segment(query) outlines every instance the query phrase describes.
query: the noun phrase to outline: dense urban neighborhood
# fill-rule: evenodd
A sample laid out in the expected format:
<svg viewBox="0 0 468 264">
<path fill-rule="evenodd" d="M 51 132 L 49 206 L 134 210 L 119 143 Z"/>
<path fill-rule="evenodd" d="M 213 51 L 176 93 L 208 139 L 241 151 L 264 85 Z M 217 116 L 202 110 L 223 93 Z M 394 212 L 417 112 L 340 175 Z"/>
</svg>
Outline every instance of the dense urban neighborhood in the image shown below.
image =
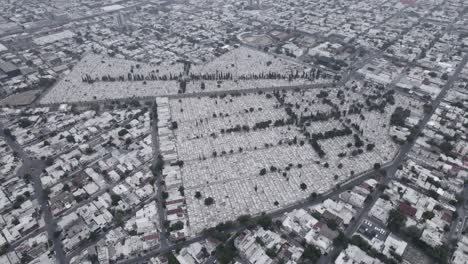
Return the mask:
<svg viewBox="0 0 468 264">
<path fill-rule="evenodd" d="M 327 264 L 468 264 L 468 0 L 237 0 L 103 0 L 40 0 L 0 0 L 0 201 L 0 264 Z"/>
</svg>

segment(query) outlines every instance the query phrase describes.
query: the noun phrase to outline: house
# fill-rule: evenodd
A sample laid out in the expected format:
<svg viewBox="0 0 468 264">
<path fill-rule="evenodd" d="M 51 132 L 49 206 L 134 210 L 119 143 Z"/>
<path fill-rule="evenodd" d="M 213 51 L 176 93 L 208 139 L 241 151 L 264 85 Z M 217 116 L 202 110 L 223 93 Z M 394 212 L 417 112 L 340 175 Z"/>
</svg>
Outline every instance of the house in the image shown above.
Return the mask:
<svg viewBox="0 0 468 264">
<path fill-rule="evenodd" d="M 382 262 L 377 259 L 373 258 L 366 254 L 366 253 L 356 246 L 350 244 L 346 249 L 347 250 L 342 251 L 335 261 L 334 263 L 337 264 L 353 264 L 357 263 L 376 264 L 382 264 Z"/>
<path fill-rule="evenodd" d="M 0 76 L 4 75 L 7 78 L 12 78 L 21 74 L 21 73 L 20 69 L 11 63 L 0 59 Z"/>
<path fill-rule="evenodd" d="M 390 234 L 385 241 L 384 246 L 382 253 L 388 257 L 390 258 L 394 255 L 402 256 L 408 244 L 408 243 L 395 237 L 394 235 Z"/>
</svg>

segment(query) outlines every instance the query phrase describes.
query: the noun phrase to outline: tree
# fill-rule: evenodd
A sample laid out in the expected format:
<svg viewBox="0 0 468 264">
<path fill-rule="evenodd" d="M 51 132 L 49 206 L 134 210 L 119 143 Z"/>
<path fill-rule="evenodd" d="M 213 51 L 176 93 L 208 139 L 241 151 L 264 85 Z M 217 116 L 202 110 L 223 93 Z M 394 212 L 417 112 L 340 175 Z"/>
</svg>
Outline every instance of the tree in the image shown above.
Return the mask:
<svg viewBox="0 0 468 264">
<path fill-rule="evenodd" d="M 89 147 L 88 146 L 85 150 L 85 154 L 90 155 L 94 152 L 93 148 Z"/>
<path fill-rule="evenodd" d="M 93 241 L 97 240 L 98 236 L 96 232 L 91 232 L 89 235 L 88 240 Z"/>
<path fill-rule="evenodd" d="M 310 262 L 315 263 L 319 260 L 321 256 L 321 252 L 319 249 L 312 245 L 307 245 L 304 250 L 302 257 L 305 259 L 309 260 Z"/>
<path fill-rule="evenodd" d="M 326 222 L 327 226 L 332 230 L 337 230 L 338 226 L 337 222 L 335 221 L 337 220 L 332 219 L 328 219 Z"/>
<path fill-rule="evenodd" d="M 163 168 L 164 168 L 164 161 L 162 156 L 160 155 L 159 154 L 154 165 L 150 168 L 152 172 L 153 176 L 158 177 L 159 177 L 161 173 Z"/>
<path fill-rule="evenodd" d="M 252 223 L 252 219 L 251 215 L 242 215 L 238 217 L 237 220 L 242 226 L 247 226 L 251 224 Z"/>
<path fill-rule="evenodd" d="M 422 219 L 427 220 L 433 219 L 432 218 L 436 215 L 431 211 L 425 211 L 424 213 L 423 211 L 422 218 Z"/>
<path fill-rule="evenodd" d="M 52 157 L 48 157 L 45 161 L 46 166 L 52 166 L 54 163 L 54 159 Z"/>
<path fill-rule="evenodd" d="M 182 230 L 184 227 L 184 223 L 180 221 L 177 222 L 173 224 L 169 227 L 169 232 L 180 230 Z"/>
<path fill-rule="evenodd" d="M 307 185 L 305 183 L 301 183 L 300 186 L 301 190 L 305 191 L 307 189 Z"/>
<path fill-rule="evenodd" d="M 72 136 L 74 135 L 68 135 L 67 134 L 66 139 L 68 143 L 73 143 L 71 144 L 76 143 L 76 141 L 74 137 Z"/>
<path fill-rule="evenodd" d="M 87 256 L 88 261 L 89 261 L 94 264 L 95 263 L 99 263 L 99 260 L 97 255 L 95 254 L 91 254 Z"/>
<path fill-rule="evenodd" d="M 386 194 L 382 194 L 380 197 L 381 199 L 389 201 L 390 199 L 390 197 Z"/>
<path fill-rule="evenodd" d="M 172 252 L 171 252 L 167 254 L 166 257 L 168 261 L 168 264 L 180 264 L 180 263 L 177 259 Z"/>
<path fill-rule="evenodd" d="M 411 111 L 408 109 L 404 109 L 401 107 L 397 107 L 394 112 L 391 116 L 390 121 L 390 125 L 395 126 L 404 126 L 406 118 L 410 116 Z"/>
<path fill-rule="evenodd" d="M 50 188 L 44 188 L 43 191 L 44 198 L 48 199 L 50 194 L 51 194 L 51 192 Z"/>
<path fill-rule="evenodd" d="M 350 241 L 351 245 L 352 244 L 367 252 L 371 249 L 371 247 L 367 241 L 362 238 L 362 237 L 358 235 L 353 235 Z"/>
<path fill-rule="evenodd" d="M 259 173 L 261 176 L 266 174 L 266 170 L 267 169 L 263 168 L 259 171 L 261 172 Z"/>
<path fill-rule="evenodd" d="M 233 224 L 235 223 L 231 221 L 227 221 L 223 223 L 218 223 L 220 224 L 216 225 L 215 229 L 221 232 L 227 231 L 231 229 L 236 225 Z"/>
<path fill-rule="evenodd" d="M 18 195 L 15 199 L 15 201 L 13 207 L 16 209 L 20 208 L 20 207 L 26 199 L 25 198 L 23 195 Z"/>
<path fill-rule="evenodd" d="M 380 163 L 375 163 L 373 167 L 374 169 L 375 170 L 379 170 L 381 167 Z"/>
<path fill-rule="evenodd" d="M 428 196 L 434 198 L 432 199 L 438 200 L 439 196 L 439 195 L 435 190 L 431 189 L 429 190 L 428 191 Z"/>
<path fill-rule="evenodd" d="M 269 229 L 271 227 L 272 223 L 272 218 L 269 216 L 265 214 L 262 214 L 261 216 L 257 218 L 257 224 L 261 226 L 261 227 L 265 229 Z"/>
<path fill-rule="evenodd" d="M 124 221 L 125 212 L 121 210 L 116 210 L 114 213 L 114 220 L 117 226 L 123 226 L 125 222 Z"/>
<path fill-rule="evenodd" d="M 211 197 L 207 197 L 206 199 L 205 197 L 204 203 L 206 206 L 210 206 L 210 205 L 214 204 L 214 199 Z"/>
<path fill-rule="evenodd" d="M 217 230 L 216 228 L 211 228 L 203 230 L 203 234 L 206 236 L 219 241 L 222 242 L 227 241 L 230 235 L 226 232 Z"/>
<path fill-rule="evenodd" d="M 445 233 L 446 232 L 449 232 L 450 230 L 450 226 L 447 224 L 446 224 L 443 229 Z"/>
<path fill-rule="evenodd" d="M 232 240 L 227 243 L 218 245 L 215 250 L 215 255 L 218 261 L 222 264 L 227 264 L 232 262 L 237 255 L 237 251 L 234 245 Z"/>
<path fill-rule="evenodd" d="M 319 220 L 323 217 L 322 216 L 319 212 L 315 211 L 310 214 L 316 219 Z"/>
<path fill-rule="evenodd" d="M 275 249 L 273 248 L 269 248 L 271 249 L 268 249 L 264 252 L 272 259 L 276 258 L 277 254 Z"/>
<path fill-rule="evenodd" d="M 30 126 L 31 124 L 32 126 L 32 121 L 29 121 L 31 120 L 25 118 L 21 118 L 18 122 L 18 124 L 21 128 L 25 128 Z"/>
<path fill-rule="evenodd" d="M 111 201 L 112 206 L 116 206 L 118 205 L 120 200 L 121 200 L 121 197 L 117 194 L 111 194 L 111 198 L 112 202 Z"/>
<path fill-rule="evenodd" d="M 405 234 L 414 241 L 415 241 L 419 239 L 421 235 L 421 230 L 415 226 L 409 226 L 409 227 L 405 229 Z"/>
<path fill-rule="evenodd" d="M 4 135 L 7 137 L 11 138 L 13 137 L 10 129 L 8 128 L 4 128 L 3 131 Z"/>
<path fill-rule="evenodd" d="M 450 153 L 453 148 L 453 145 L 452 145 L 448 142 L 445 141 L 441 143 L 439 147 L 443 153 L 447 154 Z"/>
<path fill-rule="evenodd" d="M 432 249 L 430 248 L 432 247 L 427 247 L 427 253 L 436 260 L 436 264 L 437 263 L 445 264 L 448 263 L 448 259 L 450 252 L 447 246 L 443 245 L 442 246 L 438 246 Z"/>
<path fill-rule="evenodd" d="M 341 232 L 339 232 L 339 234 L 333 241 L 333 245 L 337 247 L 344 247 L 348 244 L 348 240 L 345 235 Z"/>
<path fill-rule="evenodd" d="M 195 197 L 196 199 L 200 199 L 201 197 L 202 196 L 200 191 L 196 191 L 195 193 Z"/>
<path fill-rule="evenodd" d="M 400 211 L 396 209 L 392 209 L 389 213 L 389 215 L 387 227 L 392 231 L 396 233 L 399 233 L 405 226 L 407 220 L 405 215 L 403 215 Z"/>
<path fill-rule="evenodd" d="M 201 251 L 203 255 L 204 258 L 208 258 L 210 255 L 207 249 L 205 248 L 207 247 L 202 247 Z"/>
<path fill-rule="evenodd" d="M 122 129 L 118 132 L 118 136 L 121 137 L 125 136 L 124 135 L 128 134 L 128 131 L 126 129 Z"/>
<path fill-rule="evenodd" d="M 309 200 L 315 200 L 318 196 L 319 195 L 315 192 L 312 192 L 309 197 Z"/>
</svg>

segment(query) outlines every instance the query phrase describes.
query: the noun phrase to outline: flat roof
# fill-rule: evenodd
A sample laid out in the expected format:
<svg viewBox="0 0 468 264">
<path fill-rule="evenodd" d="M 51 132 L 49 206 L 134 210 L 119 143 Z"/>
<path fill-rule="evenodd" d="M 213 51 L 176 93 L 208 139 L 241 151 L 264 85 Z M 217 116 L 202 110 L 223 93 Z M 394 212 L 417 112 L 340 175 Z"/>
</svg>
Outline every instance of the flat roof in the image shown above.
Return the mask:
<svg viewBox="0 0 468 264">
<path fill-rule="evenodd" d="M 0 70 L 4 72 L 5 73 L 11 72 L 19 69 L 17 68 L 19 67 L 17 67 L 13 64 L 9 62 L 1 60 L 0 61 Z"/>
</svg>

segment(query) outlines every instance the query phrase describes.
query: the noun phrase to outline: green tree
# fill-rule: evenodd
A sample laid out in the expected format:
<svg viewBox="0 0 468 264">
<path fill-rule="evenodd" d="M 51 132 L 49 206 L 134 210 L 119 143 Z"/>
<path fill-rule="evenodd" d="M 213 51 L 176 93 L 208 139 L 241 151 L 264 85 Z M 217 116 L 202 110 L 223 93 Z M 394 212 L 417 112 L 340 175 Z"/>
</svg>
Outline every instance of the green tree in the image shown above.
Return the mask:
<svg viewBox="0 0 468 264">
<path fill-rule="evenodd" d="M 300 186 L 301 190 L 305 191 L 307 189 L 307 185 L 305 183 L 301 183 Z"/>
<path fill-rule="evenodd" d="M 319 249 L 312 245 L 307 245 L 304 250 L 302 257 L 307 260 L 308 260 L 313 263 L 315 263 L 319 260 L 321 256 L 321 252 Z"/>
<path fill-rule="evenodd" d="M 233 244 L 232 240 L 227 243 L 218 245 L 215 250 L 215 255 L 220 263 L 223 264 L 227 264 L 232 262 L 237 255 L 237 251 Z"/>
<path fill-rule="evenodd" d="M 205 197 L 204 203 L 206 206 L 210 206 L 210 205 L 214 204 L 214 199 L 211 197 L 207 197 L 206 199 Z"/>
<path fill-rule="evenodd" d="M 309 200 L 315 200 L 318 196 L 319 195 L 315 192 L 312 192 L 309 197 Z"/>
<path fill-rule="evenodd" d="M 114 220 L 117 226 L 123 226 L 125 222 L 124 221 L 125 212 L 121 210 L 116 210 L 114 213 Z"/>
<path fill-rule="evenodd" d="M 389 213 L 389 217 L 387 225 L 390 231 L 397 233 L 399 233 L 405 226 L 407 220 L 405 215 L 403 215 L 400 211 L 396 209 L 392 209 Z"/>
<path fill-rule="evenodd" d="M 338 226 L 337 222 L 335 221 L 337 220 L 332 219 L 328 219 L 326 222 L 327 226 L 331 229 L 333 230 L 337 230 Z"/>
<path fill-rule="evenodd" d="M 261 226 L 261 227 L 265 229 L 269 229 L 272 225 L 272 218 L 269 216 L 265 214 L 263 214 L 257 218 L 257 224 Z"/>
<path fill-rule="evenodd" d="M 18 121 L 18 125 L 22 128 L 25 128 L 30 126 L 31 124 L 32 126 L 32 122 L 28 119 L 24 118 L 22 118 Z"/>
<path fill-rule="evenodd" d="M 68 135 L 67 134 L 66 139 L 68 143 L 73 143 L 71 144 L 76 143 L 76 141 L 74 137 L 72 136 L 74 135 Z"/>
<path fill-rule="evenodd" d="M 119 202 L 121 199 L 120 195 L 115 194 L 111 194 L 111 198 L 112 202 L 111 201 L 112 206 L 116 206 L 120 203 Z"/>
<path fill-rule="evenodd" d="M 409 226 L 409 227 L 405 229 L 405 233 L 412 241 L 416 241 L 420 238 L 421 234 L 421 230 L 415 226 Z"/>
<path fill-rule="evenodd" d="M 45 161 L 45 164 L 48 166 L 52 166 L 54 163 L 54 159 L 52 157 L 48 157 Z"/>
<path fill-rule="evenodd" d="M 348 244 L 348 240 L 346 236 L 341 232 L 339 232 L 339 234 L 333 241 L 333 245 L 337 247 L 344 247 Z"/>
<path fill-rule="evenodd" d="M 432 218 L 436 215 L 431 211 L 425 211 L 424 213 L 423 211 L 422 218 L 422 219 L 427 220 L 433 219 Z"/>
<path fill-rule="evenodd" d="M 453 148 L 453 145 L 448 142 L 445 141 L 441 143 L 439 147 L 442 152 L 446 154 L 450 153 Z"/>
<path fill-rule="evenodd" d="M 184 228 L 184 223 L 180 221 L 179 221 L 175 223 L 170 226 L 169 230 L 170 232 L 174 231 L 181 230 Z"/>
<path fill-rule="evenodd" d="M 249 215 L 242 215 L 238 217 L 237 220 L 242 226 L 247 226 L 251 224 L 252 222 L 252 217 Z"/>
<path fill-rule="evenodd" d="M 180 264 L 180 263 L 177 259 L 172 252 L 171 252 L 167 254 L 166 257 L 168 261 L 168 264 Z"/>
<path fill-rule="evenodd" d="M 268 249 L 264 252 L 272 259 L 276 258 L 277 254 L 275 249 L 273 248 L 269 248 L 271 249 Z"/>
</svg>

